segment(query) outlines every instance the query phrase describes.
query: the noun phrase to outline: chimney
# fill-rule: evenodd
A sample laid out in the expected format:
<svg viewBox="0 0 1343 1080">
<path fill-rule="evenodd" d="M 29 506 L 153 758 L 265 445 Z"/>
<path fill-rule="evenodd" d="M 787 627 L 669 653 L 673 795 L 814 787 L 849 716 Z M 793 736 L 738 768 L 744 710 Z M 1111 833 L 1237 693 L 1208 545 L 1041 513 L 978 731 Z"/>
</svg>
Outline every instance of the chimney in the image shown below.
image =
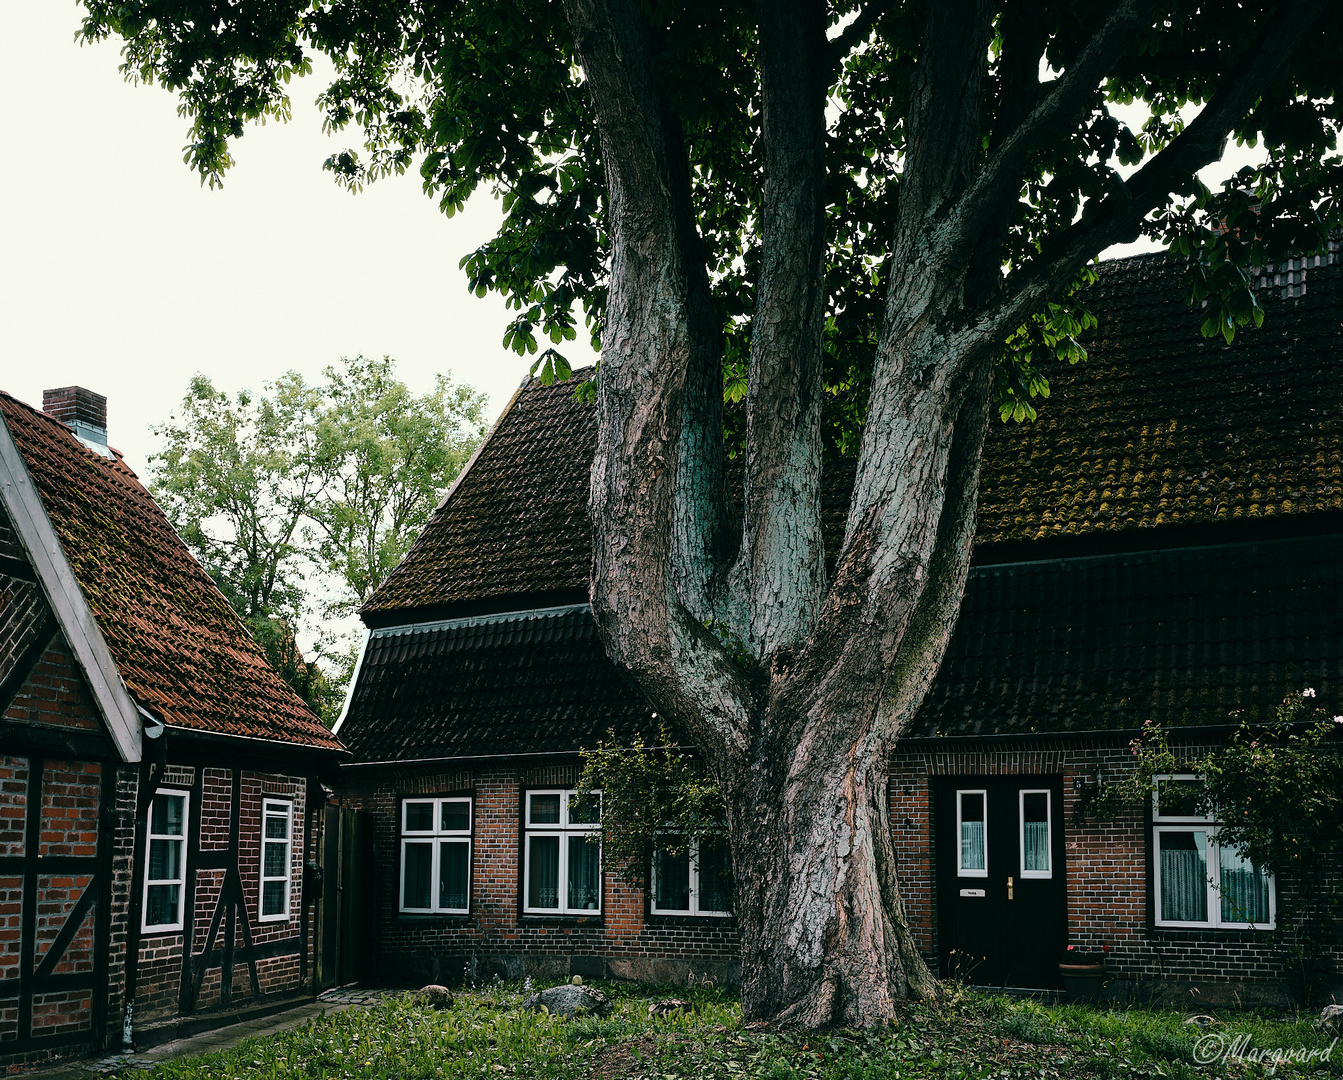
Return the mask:
<svg viewBox="0 0 1343 1080">
<path fill-rule="evenodd" d="M 107 398 L 77 385 L 43 391 L 43 412 L 69 427 L 86 446 L 105 457 L 113 457 L 107 446 Z"/>
</svg>

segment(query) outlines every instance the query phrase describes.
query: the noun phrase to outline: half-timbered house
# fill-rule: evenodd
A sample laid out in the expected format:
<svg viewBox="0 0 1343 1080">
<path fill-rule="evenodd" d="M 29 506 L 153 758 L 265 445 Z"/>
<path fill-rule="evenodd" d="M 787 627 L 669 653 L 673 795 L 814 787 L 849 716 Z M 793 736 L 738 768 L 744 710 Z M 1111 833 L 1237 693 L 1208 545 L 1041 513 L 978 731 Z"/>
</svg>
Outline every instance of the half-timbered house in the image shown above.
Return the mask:
<svg viewBox="0 0 1343 1080">
<path fill-rule="evenodd" d="M 1309 688 L 1336 713 L 1343 709 L 1343 268 L 1324 258 L 1265 271 L 1257 285 L 1268 312 L 1263 330 L 1207 342 L 1183 298 L 1180 267 L 1146 256 L 1105 264 L 1088 300 L 1099 319 L 1086 363 L 1049 370 L 1053 392 L 1034 425 L 995 424 L 986 449 L 977 544 L 964 607 L 940 676 L 891 761 L 889 816 L 901 861 L 906 914 L 933 969 L 999 985 L 1053 987 L 1066 944 L 1108 949 L 1116 985 L 1250 995 L 1280 993 L 1282 966 L 1269 941 L 1280 891 L 1292 889 L 1217 848 L 1217 822 L 1145 811 L 1116 822 L 1075 821 L 1077 798 L 1130 768 L 1129 742 L 1149 719 L 1170 726 L 1176 750 L 1215 744 L 1240 716 L 1267 716 L 1285 695 Z M 738 948 L 721 851 L 690 860 L 652 851 L 641 888 L 589 856 L 591 822 L 568 811 L 582 748 L 653 731 L 650 706 L 606 658 L 587 605 L 590 552 L 586 497 L 595 437 L 593 408 L 574 399 L 571 385 L 525 383 L 410 552 L 361 612 L 369 631 L 340 735 L 355 757 L 341 768 L 343 799 L 369 817 L 374 838 L 368 901 L 371 969 L 390 980 L 450 979 L 466 971 L 665 979 L 732 978 Z M 836 462 L 826 487 L 829 543 L 841 538 L 847 469 Z"/>
<path fill-rule="evenodd" d="M 200 1014 L 274 1005 L 311 987 L 311 892 L 304 891 L 305 838 L 321 800 L 318 777 L 342 755 L 340 744 L 280 678 L 132 471 L 107 444 L 105 398 L 71 386 L 44 394 L 44 413 L 0 393 L 0 1067 L 144 1039 Z"/>
</svg>

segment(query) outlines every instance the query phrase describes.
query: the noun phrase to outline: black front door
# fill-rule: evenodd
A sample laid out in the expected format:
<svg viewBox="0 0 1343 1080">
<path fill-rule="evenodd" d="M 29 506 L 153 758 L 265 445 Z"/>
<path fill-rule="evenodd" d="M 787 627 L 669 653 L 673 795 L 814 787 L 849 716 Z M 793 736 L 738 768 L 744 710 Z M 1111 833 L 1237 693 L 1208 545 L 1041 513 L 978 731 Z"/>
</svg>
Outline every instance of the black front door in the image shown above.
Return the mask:
<svg viewBox="0 0 1343 1080">
<path fill-rule="evenodd" d="M 934 797 L 938 876 L 938 932 L 943 976 L 962 978 L 979 985 L 1054 989 L 1058 984 L 1057 965 L 1066 944 L 1067 925 L 1061 777 L 951 777 L 939 780 Z"/>
</svg>

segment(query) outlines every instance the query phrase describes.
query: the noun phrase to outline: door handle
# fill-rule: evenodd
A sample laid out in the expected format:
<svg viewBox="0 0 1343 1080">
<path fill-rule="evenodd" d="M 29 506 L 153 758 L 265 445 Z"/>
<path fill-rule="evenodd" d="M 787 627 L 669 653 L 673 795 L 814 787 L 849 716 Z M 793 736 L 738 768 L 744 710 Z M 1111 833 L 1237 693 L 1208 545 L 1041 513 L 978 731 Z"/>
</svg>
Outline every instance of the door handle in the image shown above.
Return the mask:
<svg viewBox="0 0 1343 1080">
<path fill-rule="evenodd" d="M 1014 878 L 1009 876 L 1007 879 L 1007 898 L 1010 902 L 1013 899 Z"/>
</svg>

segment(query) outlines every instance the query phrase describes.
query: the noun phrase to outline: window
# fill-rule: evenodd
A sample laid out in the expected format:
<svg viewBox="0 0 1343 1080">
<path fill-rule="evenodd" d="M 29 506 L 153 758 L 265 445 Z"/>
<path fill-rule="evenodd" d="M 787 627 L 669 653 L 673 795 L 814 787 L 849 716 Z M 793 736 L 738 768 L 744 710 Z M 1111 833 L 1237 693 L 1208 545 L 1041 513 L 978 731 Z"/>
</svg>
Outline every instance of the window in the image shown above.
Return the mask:
<svg viewBox="0 0 1343 1080">
<path fill-rule="evenodd" d="M 600 794 L 594 794 L 595 806 L 580 809 L 576 801 L 578 793 L 572 790 L 536 790 L 525 793 L 525 856 L 524 913 L 595 914 L 601 911 L 600 844 L 587 839 L 598 829 L 600 817 Z"/>
<path fill-rule="evenodd" d="M 986 790 L 957 790 L 957 829 L 959 840 L 958 877 L 987 877 L 986 807 L 987 803 Z"/>
<path fill-rule="evenodd" d="M 404 912 L 469 914 L 472 834 L 472 800 L 469 796 L 428 799 L 407 799 L 402 803 L 400 910 Z"/>
<path fill-rule="evenodd" d="M 1158 776 L 1153 801 L 1153 828 L 1155 916 L 1156 926 L 1273 929 L 1275 925 L 1275 890 L 1272 876 L 1249 862 L 1234 848 L 1220 843 L 1217 822 L 1206 807 L 1200 807 L 1202 784 L 1195 775 Z"/>
<path fill-rule="evenodd" d="M 1020 875 L 1023 879 L 1047 879 L 1052 877 L 1051 848 L 1051 793 L 1047 790 L 1032 790 L 1024 789 L 1019 791 L 1019 831 L 1021 864 Z"/>
<path fill-rule="evenodd" d="M 160 789 L 153 797 L 149 811 L 144 905 L 142 927 L 146 931 L 170 931 L 183 929 L 186 823 L 189 796 L 187 792 Z"/>
<path fill-rule="evenodd" d="M 717 836 L 692 839 L 687 844 L 683 836 L 667 836 L 667 843 L 654 851 L 652 866 L 652 913 L 657 914 L 685 914 L 723 917 L 731 914 L 732 888 L 729 845 L 726 837 Z"/>
<path fill-rule="evenodd" d="M 288 919 L 291 887 L 292 802 L 278 800 L 263 800 L 262 827 L 262 850 L 259 921 L 278 921 Z"/>
</svg>

